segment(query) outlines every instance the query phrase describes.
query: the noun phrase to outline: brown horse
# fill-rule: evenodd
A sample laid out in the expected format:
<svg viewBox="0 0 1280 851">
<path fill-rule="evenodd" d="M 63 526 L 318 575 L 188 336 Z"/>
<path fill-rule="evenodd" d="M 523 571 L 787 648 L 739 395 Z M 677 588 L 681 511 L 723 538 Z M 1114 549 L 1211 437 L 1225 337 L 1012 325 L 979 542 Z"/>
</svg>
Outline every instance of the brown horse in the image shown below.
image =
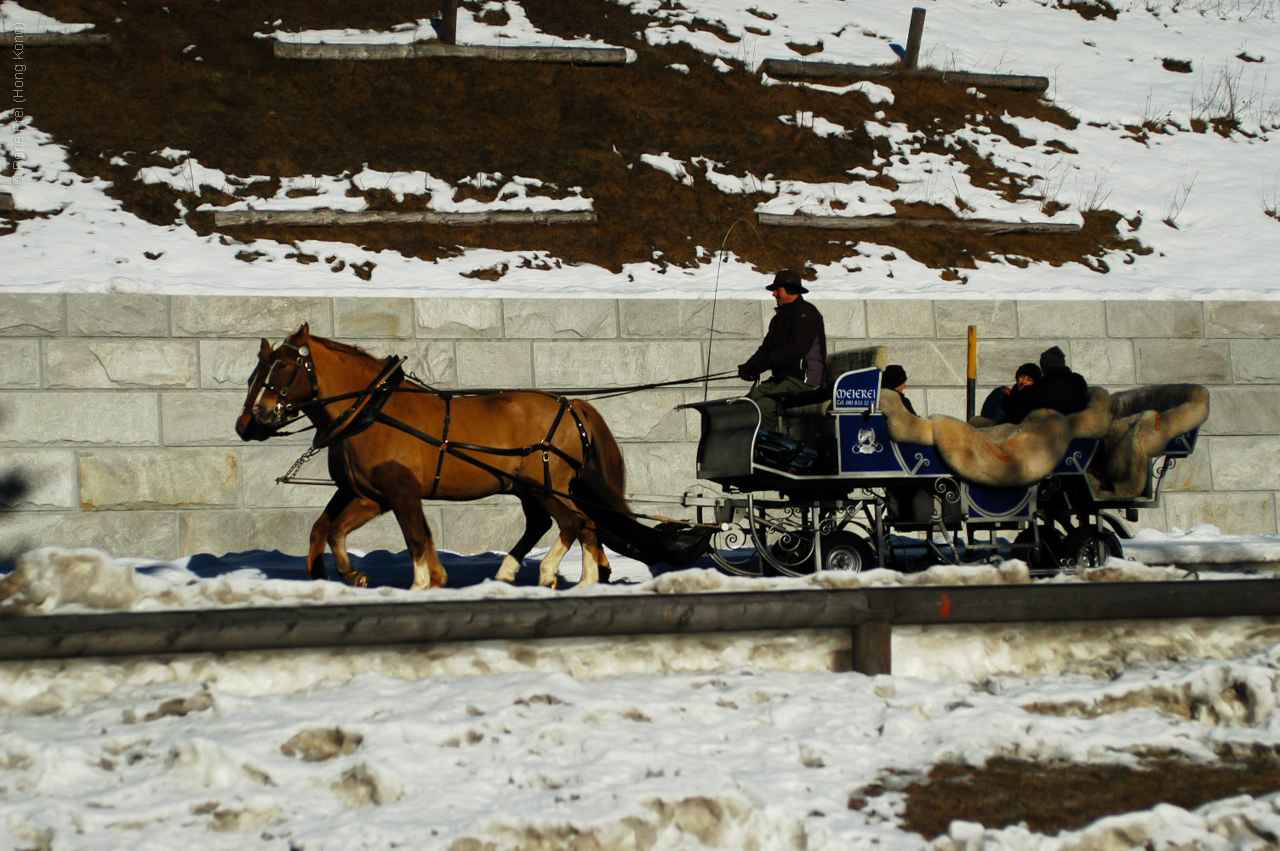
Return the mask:
<svg viewBox="0 0 1280 851">
<path fill-rule="evenodd" d="M 422 499 L 473 500 L 497 494 L 511 494 L 521 499 L 527 530 L 504 559 L 496 578 L 512 582 L 523 559 L 555 520 L 560 535 L 540 566 L 540 585 L 554 588 L 558 563 L 576 540 L 583 546 L 582 584 L 595 583 L 608 562 L 595 525 L 567 495 L 570 483 L 584 470 L 615 509 L 625 510 L 625 468 L 619 448 L 606 423 L 591 405 L 547 392 L 528 390 L 452 396 L 403 379 L 396 360 L 381 361 L 359 348 L 310 334 L 305 324 L 275 349 L 263 338 L 257 366 L 249 379 L 248 397 L 235 429 L 243 440 L 266 440 L 303 414 L 317 427 L 317 444 L 329 447 L 329 471 L 338 489 L 311 530 L 307 572 L 313 580 L 327 577 L 322 555 L 327 542 L 339 573 L 350 584 L 364 586 L 368 578 L 351 566 L 345 543 L 349 533 L 390 509 L 400 525 L 415 568 L 412 589 L 443 586 L 447 580 L 422 509 Z"/>
</svg>

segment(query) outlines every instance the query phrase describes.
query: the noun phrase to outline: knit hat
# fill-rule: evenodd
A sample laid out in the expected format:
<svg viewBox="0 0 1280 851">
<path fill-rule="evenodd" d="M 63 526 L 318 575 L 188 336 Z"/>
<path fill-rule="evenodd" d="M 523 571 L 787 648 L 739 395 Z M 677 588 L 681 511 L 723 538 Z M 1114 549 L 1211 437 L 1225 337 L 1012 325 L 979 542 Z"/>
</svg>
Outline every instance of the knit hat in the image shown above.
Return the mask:
<svg viewBox="0 0 1280 851">
<path fill-rule="evenodd" d="M 1021 365 L 1017 370 L 1015 374 L 1015 379 L 1024 375 L 1030 377 L 1034 382 L 1039 381 L 1042 377 L 1042 370 L 1037 364 L 1029 362 Z"/>
<path fill-rule="evenodd" d="M 810 291 L 804 286 L 799 274 L 792 270 L 785 269 L 776 273 L 774 281 L 765 288 L 771 291 L 779 288 L 783 288 L 793 293 L 804 294 Z"/>
<path fill-rule="evenodd" d="M 1042 353 L 1040 357 L 1040 365 L 1043 372 L 1048 373 L 1066 367 L 1066 360 L 1064 352 L 1058 346 L 1053 346 Z"/>
<path fill-rule="evenodd" d="M 880 387 L 894 389 L 906 383 L 907 379 L 907 374 L 904 368 L 898 364 L 890 364 L 885 368 Z"/>
</svg>

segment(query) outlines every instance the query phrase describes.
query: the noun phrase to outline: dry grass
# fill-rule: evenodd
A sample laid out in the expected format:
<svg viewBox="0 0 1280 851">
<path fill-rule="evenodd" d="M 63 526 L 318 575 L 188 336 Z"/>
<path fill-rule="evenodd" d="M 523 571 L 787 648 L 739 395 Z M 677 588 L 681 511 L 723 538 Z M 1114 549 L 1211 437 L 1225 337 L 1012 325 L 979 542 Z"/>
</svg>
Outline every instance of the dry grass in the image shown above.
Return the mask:
<svg viewBox="0 0 1280 851">
<path fill-rule="evenodd" d="M 233 175 L 281 177 L 358 172 L 364 164 L 384 172 L 422 170 L 454 183 L 484 171 L 538 178 L 562 188 L 579 187 L 594 203 L 601 222 L 590 227 L 233 229 L 231 238 L 343 240 L 429 259 L 453 255 L 466 247 L 546 251 L 563 262 L 595 264 L 611 270 L 655 258 L 678 265 L 698 264 L 697 247 L 718 248 L 734 220 L 752 220 L 764 195 L 725 195 L 700 176 L 689 188 L 638 162 L 641 154 L 667 152 L 677 158 L 710 157 L 727 173 L 812 181 L 847 181 L 850 168 L 869 168 L 889 151 L 860 129 L 877 109 L 925 135 L 924 150 L 949 150 L 951 134 L 980 114 L 986 127 L 1025 145 L 1003 115 L 1032 116 L 1069 128 L 1076 122 L 1065 112 L 1026 93 L 990 91 L 985 99 L 966 98 L 955 88 L 928 82 L 896 83 L 893 106 L 874 106 L 860 95 L 839 96 L 786 86 L 767 87 L 747 72 L 719 73 L 690 48 L 649 46 L 636 37 L 649 21 L 603 0 L 523 0 L 528 16 L 541 30 L 566 38 L 585 34 L 636 50 L 639 61 L 624 67 L 579 67 L 440 60 L 367 62 L 275 61 L 268 40 L 252 38 L 278 18 L 288 30 L 348 27 L 380 29 L 435 13 L 438 6 L 407 0 L 360 4 L 330 0 L 281 0 L 269 6 L 245 2 L 169 4 L 166 0 L 28 0 L 27 6 L 66 22 L 91 22 L 114 37 L 110 47 L 48 49 L 31 55 L 26 89 L 35 124 L 71 148 L 74 168 L 115 182 L 111 192 L 130 212 L 157 224 L 170 224 L 201 202 L 230 200 L 208 190 L 199 198 L 134 180 L 139 167 L 172 164 L 152 154 L 166 147 L 188 151 L 202 164 Z M 1057 264 L 1079 262 L 1103 271 L 1103 251 L 1142 249 L 1118 235 L 1118 215 L 1099 209 L 1086 213 L 1086 227 L 1079 236 L 981 235 L 903 228 L 844 236 L 792 229 L 764 230 L 764 240 L 739 227 L 726 247 L 765 270 L 803 263 L 832 263 L 855 252 L 859 239 L 885 244 L 937 270 L 972 268 L 979 260 L 1008 256 Z M 1027 177 L 1000 172 L 968 149 L 959 152 L 977 185 L 1012 197 L 1029 190 Z M 823 137 L 777 120 L 800 107 L 854 130 L 849 138 Z M 412 207 L 422 201 L 369 192 L 374 208 Z M 204 234 L 213 230 L 209 215 L 185 214 L 188 223 Z M 674 62 L 690 66 L 687 76 L 668 69 Z M 250 191 L 270 193 L 279 184 L 265 183 Z"/>
</svg>

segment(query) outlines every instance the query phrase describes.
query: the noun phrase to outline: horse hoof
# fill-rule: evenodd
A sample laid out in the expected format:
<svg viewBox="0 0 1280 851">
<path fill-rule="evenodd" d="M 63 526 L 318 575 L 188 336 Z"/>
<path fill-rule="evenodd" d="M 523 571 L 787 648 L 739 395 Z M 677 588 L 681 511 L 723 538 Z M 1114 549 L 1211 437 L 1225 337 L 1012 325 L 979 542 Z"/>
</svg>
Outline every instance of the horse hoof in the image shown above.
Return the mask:
<svg viewBox="0 0 1280 851">
<path fill-rule="evenodd" d="M 362 573 L 356 573 L 350 580 L 351 587 L 358 587 L 363 588 L 368 586 L 368 576 Z"/>
</svg>

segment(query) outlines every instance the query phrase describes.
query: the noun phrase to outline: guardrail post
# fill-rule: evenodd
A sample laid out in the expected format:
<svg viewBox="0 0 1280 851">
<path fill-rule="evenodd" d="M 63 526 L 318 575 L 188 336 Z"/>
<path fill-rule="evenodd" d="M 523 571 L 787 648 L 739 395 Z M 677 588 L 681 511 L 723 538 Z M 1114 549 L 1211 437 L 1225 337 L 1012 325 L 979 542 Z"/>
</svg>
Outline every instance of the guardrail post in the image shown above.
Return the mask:
<svg viewBox="0 0 1280 851">
<path fill-rule="evenodd" d="M 903 62 L 904 68 L 915 69 L 917 66 L 926 12 L 926 8 L 916 7 L 912 11 L 907 48 Z"/>
<path fill-rule="evenodd" d="M 456 44 L 456 24 L 458 5 L 458 0 L 443 0 L 441 34 L 440 41 L 446 44 Z"/>
<path fill-rule="evenodd" d="M 869 620 L 852 627 L 852 671 L 871 676 L 891 673 L 892 661 L 891 642 L 892 624 L 886 620 Z"/>
</svg>

